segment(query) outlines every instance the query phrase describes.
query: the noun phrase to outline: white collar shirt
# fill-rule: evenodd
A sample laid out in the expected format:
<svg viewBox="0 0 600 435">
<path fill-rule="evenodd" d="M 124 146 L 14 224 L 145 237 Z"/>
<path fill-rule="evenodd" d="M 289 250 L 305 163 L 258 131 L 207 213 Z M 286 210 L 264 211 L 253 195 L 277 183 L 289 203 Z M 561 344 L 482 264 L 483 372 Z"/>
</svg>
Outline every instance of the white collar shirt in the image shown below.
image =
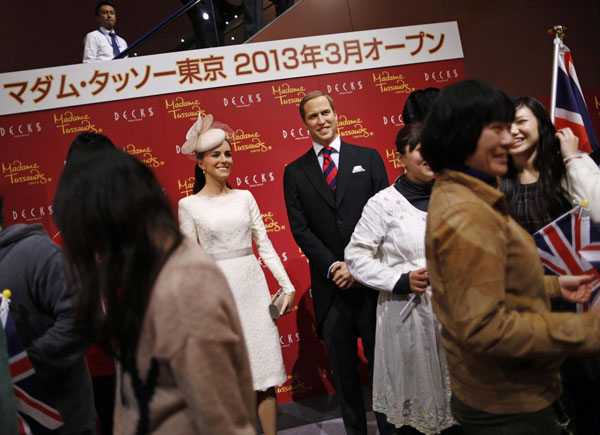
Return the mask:
<svg viewBox="0 0 600 435">
<path fill-rule="evenodd" d="M 341 141 L 339 133 L 328 146 L 334 149 L 330 155 L 333 161 L 337 168 L 339 168 L 339 158 L 341 145 Z M 316 154 L 321 170 L 322 170 L 323 166 L 324 157 L 322 151 L 322 149 L 325 147 L 313 141 L 312 145 L 313 149 Z"/>
</svg>

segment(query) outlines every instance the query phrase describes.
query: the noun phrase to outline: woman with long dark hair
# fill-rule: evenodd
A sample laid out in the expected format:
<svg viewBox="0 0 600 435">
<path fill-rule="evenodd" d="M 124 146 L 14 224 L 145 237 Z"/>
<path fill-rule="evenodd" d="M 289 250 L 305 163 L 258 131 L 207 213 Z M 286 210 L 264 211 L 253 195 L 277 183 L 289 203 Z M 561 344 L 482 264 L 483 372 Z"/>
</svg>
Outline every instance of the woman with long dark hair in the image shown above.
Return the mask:
<svg viewBox="0 0 600 435">
<path fill-rule="evenodd" d="M 569 127 L 556 131 L 544 106 L 536 99 L 529 97 L 514 98 L 515 120 L 510 128 L 515 142 L 509 151 L 511 158 L 507 174 L 502 177 L 500 188 L 505 193 L 511 216 L 531 234 L 537 231 L 572 208 L 583 200 L 588 200 L 592 219 L 596 222 L 600 222 L 600 169 L 587 154 L 578 152 L 578 140 Z"/>
<path fill-rule="evenodd" d="M 67 164 L 60 179 L 54 203 L 55 221 L 62 233 L 67 277 L 76 294 L 81 319 L 96 319 L 102 299 L 105 307 L 105 315 L 100 325 L 101 341 L 107 351 L 114 352 L 119 366 L 114 422 L 115 433 L 225 433 L 254 434 L 254 414 L 250 372 L 240 324 L 226 280 L 212 259 L 196 244 L 185 240 L 181 235 L 167 199 L 151 170 L 135 158 L 120 150 L 107 149 L 79 155 Z M 89 320 L 87 327 L 90 337 L 97 337 L 97 326 Z"/>
<path fill-rule="evenodd" d="M 529 97 L 519 97 L 512 100 L 516 117 L 511 127 L 514 143 L 510 150 L 509 170 L 499 185 L 506 196 L 510 215 L 530 233 L 536 232 L 584 200 L 588 200 L 587 208 L 593 221 L 600 223 L 600 170 L 591 157 L 578 151 L 578 139 L 568 127 L 557 131 L 544 107 L 537 99 Z M 580 434 L 597 434 L 600 430 L 600 417 L 595 411 L 600 404 L 600 361 L 596 358 L 567 358 L 561 367 L 561 376 L 565 392 L 561 399 Z M 555 311 L 574 310 L 574 306 L 559 302 L 552 305 Z"/>
<path fill-rule="evenodd" d="M 399 131 L 396 141 L 399 162 L 405 169 L 405 173 L 391 186 L 379 192 L 367 202 L 345 251 L 345 261 L 352 276 L 362 284 L 378 291 L 376 336 L 373 381 L 373 409 L 386 415 L 387 421 L 398 428 L 409 426 L 425 434 L 437 434 L 456 423 L 450 413 L 450 389 L 448 373 L 439 335 L 440 325 L 432 310 L 431 295 L 425 263 L 425 245 L 424 240 L 427 209 L 433 185 L 434 173 L 420 154 L 420 122 L 407 125 Z"/>
<path fill-rule="evenodd" d="M 278 282 L 284 294 L 280 314 L 289 313 L 294 307 L 295 290 L 286 273 L 284 268 L 267 235 L 260 211 L 252 194 L 245 190 L 231 189 L 227 183 L 233 164 L 230 145 L 227 139 L 229 128 L 223 124 L 214 123 L 211 115 L 198 119 L 188 132 L 182 152 L 196 154 L 197 166 L 202 172 L 196 172 L 197 193 L 179 200 L 179 219 L 182 232 L 199 243 L 213 256 L 224 273 L 232 290 L 243 328 L 251 365 L 254 389 L 257 394 L 258 414 L 264 433 L 268 435 L 276 433 L 276 397 L 275 386 L 283 384 L 287 379 L 286 371 L 283 362 L 277 326 L 269 313 L 270 294 L 263 271 L 253 252 L 252 245 L 254 243 L 261 258 Z"/>
</svg>

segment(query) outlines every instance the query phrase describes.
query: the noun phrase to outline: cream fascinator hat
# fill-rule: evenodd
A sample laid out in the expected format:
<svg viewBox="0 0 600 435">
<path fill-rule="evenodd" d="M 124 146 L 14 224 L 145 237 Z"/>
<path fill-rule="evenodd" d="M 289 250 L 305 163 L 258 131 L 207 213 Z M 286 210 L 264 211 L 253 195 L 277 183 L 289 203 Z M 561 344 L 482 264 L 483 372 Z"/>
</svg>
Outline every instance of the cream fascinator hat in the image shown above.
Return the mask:
<svg viewBox="0 0 600 435">
<path fill-rule="evenodd" d="M 186 140 L 181 149 L 182 153 L 186 154 L 199 153 L 205 152 L 218 146 L 226 140 L 228 134 L 233 136 L 233 132 L 228 125 L 217 122 L 213 122 L 213 116 L 209 114 L 203 117 L 200 112 L 198 118 L 186 134 Z"/>
</svg>

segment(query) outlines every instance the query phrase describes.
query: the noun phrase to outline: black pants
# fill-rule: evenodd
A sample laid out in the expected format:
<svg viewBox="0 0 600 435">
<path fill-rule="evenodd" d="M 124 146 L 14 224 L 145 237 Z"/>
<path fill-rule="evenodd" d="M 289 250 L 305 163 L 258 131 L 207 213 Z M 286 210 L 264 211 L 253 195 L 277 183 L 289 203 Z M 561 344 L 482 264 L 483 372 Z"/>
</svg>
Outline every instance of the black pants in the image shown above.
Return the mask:
<svg viewBox="0 0 600 435">
<path fill-rule="evenodd" d="M 322 332 L 339 395 L 340 407 L 347 434 L 367 434 L 366 412 L 358 369 L 359 363 L 357 341 L 358 336 L 362 339 L 363 350 L 368 362 L 369 375 L 372 382 L 376 318 L 377 294 L 374 290 L 362 287 L 354 289 L 341 290 L 337 293 L 323 323 Z M 377 423 L 380 433 L 384 434 L 388 432 L 385 416 L 376 412 Z"/>
<path fill-rule="evenodd" d="M 107 375 L 105 376 L 101 376 L 91 377 L 92 381 L 94 397 L 94 402 L 100 426 L 100 435 L 112 435 L 113 431 L 113 416 L 115 401 L 115 397 L 116 379 L 115 375 Z"/>
<path fill-rule="evenodd" d="M 539 411 L 530 413 L 510 414 L 494 414 L 473 408 L 465 404 L 454 396 L 451 397 L 451 410 L 454 417 L 459 423 L 466 434 L 479 435 L 560 435 L 564 432 L 560 422 L 564 421 L 565 416 L 557 404 L 552 405 Z"/>
</svg>

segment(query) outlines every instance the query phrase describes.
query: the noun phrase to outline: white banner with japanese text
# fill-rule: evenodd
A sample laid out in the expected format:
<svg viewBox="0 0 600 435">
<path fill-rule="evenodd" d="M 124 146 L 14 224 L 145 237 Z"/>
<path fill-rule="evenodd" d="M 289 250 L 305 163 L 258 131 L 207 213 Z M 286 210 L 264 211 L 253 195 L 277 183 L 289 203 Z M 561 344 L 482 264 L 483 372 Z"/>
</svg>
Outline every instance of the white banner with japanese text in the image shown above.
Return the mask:
<svg viewBox="0 0 600 435">
<path fill-rule="evenodd" d="M 173 93 L 277 80 L 288 80 L 294 78 L 455 59 L 463 58 L 457 22 L 442 23 L 363 31 L 231 46 L 129 58 L 116 61 L 108 61 L 0 74 L 0 115 L 28 112 Z M 381 76 L 379 87 L 394 87 L 396 78 Z M 286 99 L 286 90 L 282 88 L 281 97 Z"/>
</svg>

